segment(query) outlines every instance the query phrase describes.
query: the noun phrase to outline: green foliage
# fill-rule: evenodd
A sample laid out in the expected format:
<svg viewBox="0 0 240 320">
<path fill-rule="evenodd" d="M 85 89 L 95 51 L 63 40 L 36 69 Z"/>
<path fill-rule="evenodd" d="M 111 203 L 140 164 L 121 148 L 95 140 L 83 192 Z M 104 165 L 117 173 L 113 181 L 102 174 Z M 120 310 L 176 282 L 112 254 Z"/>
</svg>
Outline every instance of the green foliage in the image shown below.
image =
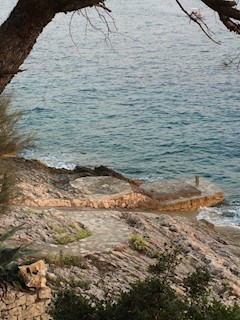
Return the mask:
<svg viewBox="0 0 240 320">
<path fill-rule="evenodd" d="M 142 236 L 137 234 L 134 234 L 130 237 L 129 242 L 131 247 L 135 250 L 141 252 L 146 250 L 148 246 L 148 244 L 146 240 Z"/>
<path fill-rule="evenodd" d="M 54 307 L 51 312 L 51 317 L 52 315 L 53 319 L 60 320 L 92 320 L 97 319 L 95 309 L 89 305 L 89 301 L 85 298 L 81 296 L 77 296 L 72 292 L 68 290 L 63 292 L 59 292 L 57 299 L 55 302 Z"/>
<path fill-rule="evenodd" d="M 44 256 L 44 261 L 45 259 L 46 263 L 57 265 L 56 266 L 61 268 L 69 266 L 74 266 L 85 269 L 86 266 L 82 257 L 82 256 L 69 255 L 65 254 L 64 254 L 61 250 L 59 254 L 51 253 L 47 254 L 49 255 Z"/>
<path fill-rule="evenodd" d="M 207 311 L 206 309 L 207 316 L 206 320 L 239 320 L 240 318 L 240 306 L 238 305 L 237 304 L 232 307 L 230 306 L 226 306 L 219 301 L 215 300 L 214 300 L 209 307 Z M 200 319 L 202 320 L 204 318 Z"/>
<path fill-rule="evenodd" d="M 207 294 L 207 289 L 209 286 L 209 282 L 211 278 L 209 271 L 205 268 L 199 268 L 201 267 L 197 268 L 195 272 L 184 279 L 184 286 L 186 290 L 188 296 L 195 301 L 198 300 Z"/>
<path fill-rule="evenodd" d="M 15 232 L 22 228 L 23 224 L 19 226 L 11 229 L 1 235 L 0 236 L 0 281 L 2 282 L 6 282 L 14 284 L 15 283 L 23 283 L 23 279 L 21 279 L 17 272 L 18 270 L 18 260 L 34 254 L 36 250 L 29 249 L 28 246 L 21 246 L 17 247 L 11 246 L 5 243 L 5 241 L 9 239 Z"/>
<path fill-rule="evenodd" d="M 24 135 L 19 132 L 17 125 L 22 117 L 23 113 L 19 111 L 9 111 L 11 103 L 11 98 L 3 95 L 0 99 L 0 156 L 7 154 L 16 154 L 32 145 L 33 137 L 30 135 Z"/>
<path fill-rule="evenodd" d="M 227 320 L 240 320 L 240 307 L 236 305 L 232 307 L 225 306 L 222 302 L 215 299 L 210 298 L 209 291 L 210 274 L 205 268 L 199 268 L 193 273 L 184 279 L 182 285 L 185 290 L 185 295 L 178 295 L 174 289 L 174 284 L 176 285 L 177 279 L 174 273 L 176 267 L 180 261 L 179 252 L 179 248 L 174 248 L 171 250 L 167 250 L 159 256 L 157 263 L 153 266 L 151 266 L 152 276 L 142 281 L 135 284 L 129 292 L 123 293 L 117 303 L 112 301 L 94 301 L 95 307 L 92 307 L 84 297 L 76 295 L 70 291 L 60 292 L 52 309 L 51 314 L 55 320 L 79 320 L 83 319 L 90 320 L 157 320 Z"/>
<path fill-rule="evenodd" d="M 92 232 L 86 229 L 82 229 L 82 230 L 77 232 L 76 234 L 72 235 L 70 235 L 64 232 L 65 233 L 60 233 L 56 238 L 55 243 L 58 244 L 66 244 L 77 241 L 83 239 L 92 235 Z"/>
<path fill-rule="evenodd" d="M 53 232 L 55 240 L 54 241 L 55 244 L 66 244 L 74 242 L 83 239 L 92 235 L 91 231 L 85 228 L 81 227 L 77 224 L 73 222 L 69 223 L 71 224 L 64 225 L 60 224 L 56 225 L 49 225 L 49 228 L 51 228 Z"/>
<path fill-rule="evenodd" d="M 180 263 L 181 259 L 180 255 L 181 251 L 181 247 L 177 246 L 173 248 L 169 247 L 171 248 L 166 247 L 164 252 L 159 255 L 158 255 L 157 259 L 158 259 L 156 264 L 154 265 L 150 265 L 149 267 L 149 271 L 156 276 L 160 278 L 164 282 L 170 283 L 174 281 L 175 273 L 176 266 Z"/>
<path fill-rule="evenodd" d="M 85 290 L 86 290 L 90 289 L 91 281 L 86 279 L 80 279 L 70 278 L 68 281 L 68 285 L 72 288 L 81 288 Z"/>
</svg>

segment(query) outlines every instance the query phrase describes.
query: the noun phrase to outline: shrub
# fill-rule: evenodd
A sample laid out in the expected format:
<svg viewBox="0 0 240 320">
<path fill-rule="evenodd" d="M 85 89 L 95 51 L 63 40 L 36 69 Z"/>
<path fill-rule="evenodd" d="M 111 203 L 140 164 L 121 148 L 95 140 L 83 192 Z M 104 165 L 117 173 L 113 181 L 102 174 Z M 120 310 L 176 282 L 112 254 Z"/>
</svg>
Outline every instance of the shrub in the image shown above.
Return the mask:
<svg viewBox="0 0 240 320">
<path fill-rule="evenodd" d="M 146 250 L 148 246 L 147 242 L 144 238 L 143 236 L 136 234 L 134 234 L 130 237 L 129 242 L 131 247 L 135 250 L 141 252 Z"/>
<path fill-rule="evenodd" d="M 9 111 L 11 103 L 11 98 L 6 96 L 0 96 L 0 157 L 6 155 L 14 155 L 27 148 L 32 146 L 33 137 L 28 134 L 21 134 L 17 127 L 18 123 L 21 118 L 23 112 L 15 111 Z M 8 163 L 1 162 L 0 165 L 0 213 L 5 213 L 8 211 L 11 199 L 16 195 L 16 191 L 17 175 L 13 167 Z"/>
<path fill-rule="evenodd" d="M 22 112 L 18 111 L 9 111 L 11 103 L 11 98 L 3 95 L 0 99 L 0 156 L 7 154 L 16 154 L 32 145 L 33 138 L 31 135 L 21 134 L 18 129 L 17 126 L 23 114 Z"/>
<path fill-rule="evenodd" d="M 89 305 L 89 303 L 85 297 L 75 295 L 72 291 L 67 290 L 63 292 L 59 292 L 57 298 L 55 302 L 54 307 L 51 311 L 51 315 L 53 319 L 62 320 L 92 320 L 97 319 L 95 309 Z"/>
<path fill-rule="evenodd" d="M 91 320 L 158 320 L 227 320 L 240 320 L 240 307 L 236 305 L 232 307 L 226 306 L 220 301 L 210 298 L 209 291 L 209 286 L 210 276 L 207 270 L 203 268 L 199 268 L 193 273 L 184 279 L 182 284 L 186 294 L 180 296 L 173 288 L 177 281 L 177 277 L 173 275 L 175 268 L 179 262 L 179 248 L 176 248 L 171 251 L 167 250 L 159 257 L 157 264 L 149 268 L 153 273 L 153 275 L 144 280 L 133 285 L 132 289 L 128 293 L 123 293 L 117 302 L 109 301 L 95 301 L 95 307 L 91 307 L 88 300 L 69 291 L 61 292 L 58 295 L 52 310 L 52 315 L 55 320 L 66 320 L 71 319 L 78 320 L 82 319 Z"/>
</svg>

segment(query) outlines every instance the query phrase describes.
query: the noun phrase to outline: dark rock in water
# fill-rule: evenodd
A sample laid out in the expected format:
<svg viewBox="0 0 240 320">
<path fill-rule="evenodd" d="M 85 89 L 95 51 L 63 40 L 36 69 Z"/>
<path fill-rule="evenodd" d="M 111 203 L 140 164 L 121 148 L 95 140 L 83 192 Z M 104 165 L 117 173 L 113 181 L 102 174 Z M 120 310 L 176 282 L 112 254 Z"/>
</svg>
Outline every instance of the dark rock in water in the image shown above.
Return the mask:
<svg viewBox="0 0 240 320">
<path fill-rule="evenodd" d="M 78 166 L 78 164 L 73 170 L 73 172 L 78 174 L 80 178 L 81 177 L 94 176 L 97 176 L 96 172 L 93 169 L 82 166 Z"/>
<path fill-rule="evenodd" d="M 101 165 L 102 166 L 96 167 L 93 169 L 81 166 L 76 166 L 73 171 L 75 173 L 82 177 L 95 176 L 109 176 L 114 177 L 118 179 L 126 181 L 132 184 L 138 185 L 140 184 L 139 181 L 132 180 L 113 170 L 105 166 Z"/>
<path fill-rule="evenodd" d="M 211 223 L 205 219 L 200 219 L 198 220 L 201 225 L 206 227 L 207 228 L 211 230 L 214 230 L 214 224 Z"/>
<path fill-rule="evenodd" d="M 233 211 L 229 211 L 227 210 L 222 212 L 222 216 L 226 217 L 230 217 L 231 218 L 235 216 L 237 214 Z"/>
<path fill-rule="evenodd" d="M 134 180 L 132 180 L 113 170 L 108 168 L 105 166 L 101 165 L 101 166 L 95 168 L 95 172 L 100 176 L 111 176 L 116 178 L 122 180 L 126 181 L 130 183 L 134 183 Z"/>
</svg>

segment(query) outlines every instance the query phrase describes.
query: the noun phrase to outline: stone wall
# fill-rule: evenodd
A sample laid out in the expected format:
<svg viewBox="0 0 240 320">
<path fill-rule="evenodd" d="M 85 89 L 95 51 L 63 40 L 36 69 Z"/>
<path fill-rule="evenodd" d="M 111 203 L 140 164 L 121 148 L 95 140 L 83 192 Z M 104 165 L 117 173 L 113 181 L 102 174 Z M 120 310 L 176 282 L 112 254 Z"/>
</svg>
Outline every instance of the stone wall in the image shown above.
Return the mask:
<svg viewBox="0 0 240 320">
<path fill-rule="evenodd" d="M 0 319 L 3 320 L 49 320 L 50 316 L 46 312 L 49 304 L 51 301 L 51 289 L 47 287 L 31 292 L 27 291 L 27 292 L 18 291 L 9 287 L 6 289 L 0 288 Z"/>
</svg>

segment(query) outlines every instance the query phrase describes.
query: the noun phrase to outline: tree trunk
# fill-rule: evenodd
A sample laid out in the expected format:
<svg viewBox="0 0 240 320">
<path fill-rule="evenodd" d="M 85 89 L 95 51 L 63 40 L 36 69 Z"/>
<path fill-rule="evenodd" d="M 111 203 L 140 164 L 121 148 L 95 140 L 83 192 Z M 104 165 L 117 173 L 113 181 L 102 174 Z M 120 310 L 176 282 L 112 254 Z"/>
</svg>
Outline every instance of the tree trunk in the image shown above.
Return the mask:
<svg viewBox="0 0 240 320">
<path fill-rule="evenodd" d="M 19 0 L 16 6 L 11 13 L 9 17 L 0 27 L 0 95 L 6 86 L 17 73 L 21 71 L 19 68 L 31 51 L 38 37 L 41 33 L 46 25 L 53 19 L 56 13 L 61 12 L 66 12 L 81 9 L 85 7 L 92 6 L 100 2 L 97 0 Z"/>
<path fill-rule="evenodd" d="M 0 95 L 6 86 L 17 73 L 21 71 L 19 68 L 31 51 L 38 37 L 44 28 L 54 17 L 57 12 L 68 12 L 100 4 L 100 6 L 104 7 L 104 0 L 19 0 L 15 8 L 14 8 L 9 17 L 0 27 Z M 240 11 L 236 9 L 236 1 L 218 0 L 200 0 L 203 2 L 213 10 L 218 12 L 220 19 L 229 30 L 240 34 L 240 25 L 232 20 L 233 19 L 240 21 Z"/>
</svg>

